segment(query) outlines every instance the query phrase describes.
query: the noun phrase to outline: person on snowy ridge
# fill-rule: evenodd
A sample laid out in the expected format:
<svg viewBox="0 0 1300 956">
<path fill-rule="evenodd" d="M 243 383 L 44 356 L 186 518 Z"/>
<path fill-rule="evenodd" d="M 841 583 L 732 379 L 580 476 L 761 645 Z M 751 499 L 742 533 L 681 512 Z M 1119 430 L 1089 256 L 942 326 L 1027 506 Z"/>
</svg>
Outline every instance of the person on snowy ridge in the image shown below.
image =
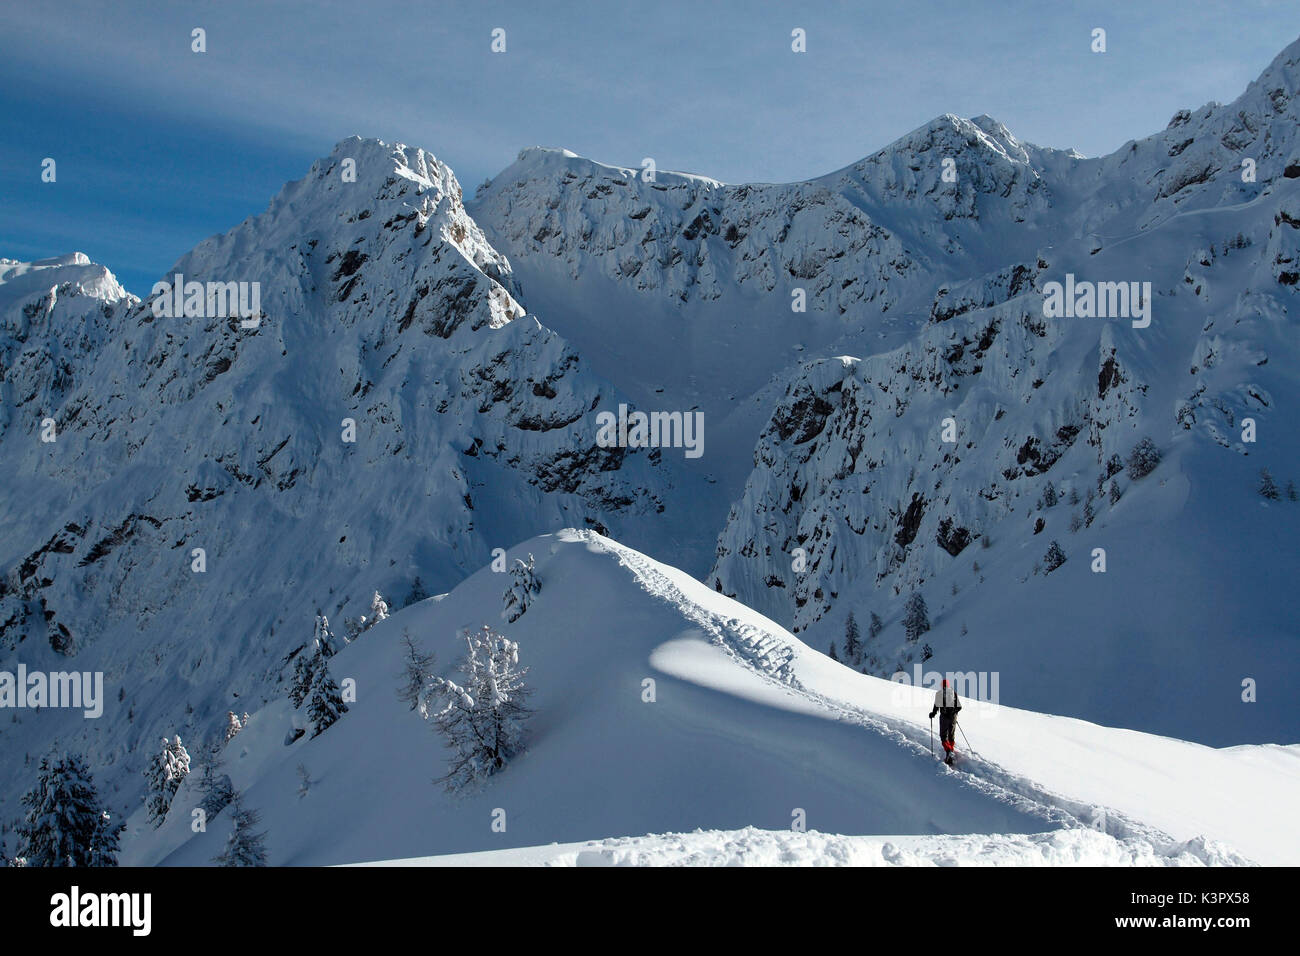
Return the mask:
<svg viewBox="0 0 1300 956">
<path fill-rule="evenodd" d="M 929 716 L 932 721 L 937 712 L 940 717 L 940 737 L 946 754 L 945 763 L 952 765 L 955 746 L 954 742 L 957 715 L 962 708 L 954 687 L 950 687 L 948 679 L 943 679 L 942 686 L 936 693 L 934 705 Z"/>
</svg>

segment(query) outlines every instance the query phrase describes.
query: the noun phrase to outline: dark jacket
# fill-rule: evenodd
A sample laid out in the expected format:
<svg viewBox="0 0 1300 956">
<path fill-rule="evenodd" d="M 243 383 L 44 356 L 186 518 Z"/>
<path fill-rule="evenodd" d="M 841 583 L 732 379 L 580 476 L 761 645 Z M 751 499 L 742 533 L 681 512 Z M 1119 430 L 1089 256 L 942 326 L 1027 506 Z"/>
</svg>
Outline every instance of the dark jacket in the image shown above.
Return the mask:
<svg viewBox="0 0 1300 956">
<path fill-rule="evenodd" d="M 951 717 L 955 716 L 961 709 L 960 701 L 954 687 L 946 686 L 939 689 L 936 693 L 934 705 L 929 715 L 931 719 L 938 713 Z"/>
</svg>

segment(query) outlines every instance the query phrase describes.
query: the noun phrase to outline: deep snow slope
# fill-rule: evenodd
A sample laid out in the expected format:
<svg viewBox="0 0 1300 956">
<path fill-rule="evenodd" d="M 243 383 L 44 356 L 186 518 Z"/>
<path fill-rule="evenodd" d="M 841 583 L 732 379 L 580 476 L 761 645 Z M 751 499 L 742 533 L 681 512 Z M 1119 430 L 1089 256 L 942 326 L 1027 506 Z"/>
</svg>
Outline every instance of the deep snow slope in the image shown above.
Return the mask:
<svg viewBox="0 0 1300 956">
<path fill-rule="evenodd" d="M 103 671 L 112 700 L 99 722 L 57 712 L 5 716 L 1 802 L 31 784 L 17 769 L 55 740 L 90 750 L 93 765 L 134 803 L 146 754 L 135 749 L 173 727 L 211 729 L 227 709 L 256 705 L 279 678 L 281 660 L 308 639 L 317 608 L 336 621 L 367 612 L 374 589 L 401 607 L 419 576 L 428 592 L 446 589 L 512 541 L 560 525 L 597 526 L 659 550 L 680 530 L 703 555 L 714 532 L 664 507 L 673 467 L 654 450 L 597 447 L 594 416 L 627 399 L 590 371 L 568 343 L 523 312 L 508 268 L 464 211 L 453 172 L 423 150 L 352 138 L 275 197 L 266 211 L 184 255 L 164 279 L 259 283 L 261 313 L 255 324 L 225 315 L 160 316 L 81 255 L 31 264 L 0 262 L 0 477 L 8 505 L 0 513 L 0 669 Z"/>
<path fill-rule="evenodd" d="M 678 571 L 591 532 L 564 531 L 512 547 L 511 558 L 534 554 L 542 590 L 519 621 L 504 623 L 501 598 L 508 577 L 484 568 L 444 597 L 410 607 L 370 630 L 331 660 L 332 675 L 357 681 L 357 700 L 341 720 L 318 737 L 285 744 L 292 706 L 282 699 L 260 710 L 225 749 L 225 762 L 248 805 L 261 810 L 273 864 L 313 864 L 421 857 L 695 830 L 788 830 L 800 809 L 811 831 L 884 837 L 984 833 L 959 842 L 903 840 L 898 857 L 917 862 L 942 850 L 971 857 L 979 846 L 1012 862 L 1297 862 L 1297 826 L 1280 810 L 1300 797 L 1300 757 L 1295 748 L 1247 747 L 1223 750 L 1004 707 L 968 705 L 965 729 L 981 753 L 950 771 L 929 754 L 926 715 L 933 693 L 854 673 L 803 644 L 779 626 Z M 449 673 L 459 657 L 458 631 L 490 623 L 518 643 L 532 693 L 529 750 L 479 789 L 451 797 L 434 784 L 447 756 L 431 726 L 395 697 L 403 633 L 437 651 L 439 669 Z M 194 773 L 182 787 L 164 826 L 154 832 L 136 814 L 126 846 L 128 863 L 202 864 L 219 851 L 230 825 L 222 814 L 197 836 L 190 828 Z M 596 854 L 642 862 L 668 862 L 664 852 L 616 842 Z M 770 837 L 798 860 L 814 836 Z M 1080 828 L 1097 833 L 1038 837 L 1033 834 Z M 313 782 L 299 797 L 298 764 Z M 491 826 L 504 813 L 504 833 Z"/>
</svg>

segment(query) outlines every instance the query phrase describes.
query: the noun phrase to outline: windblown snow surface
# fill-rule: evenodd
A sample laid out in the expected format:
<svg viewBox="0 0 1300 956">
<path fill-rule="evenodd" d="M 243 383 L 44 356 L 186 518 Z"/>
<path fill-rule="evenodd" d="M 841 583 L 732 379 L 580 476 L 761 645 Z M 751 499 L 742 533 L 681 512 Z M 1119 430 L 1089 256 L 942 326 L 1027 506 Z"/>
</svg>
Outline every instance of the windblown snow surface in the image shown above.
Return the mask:
<svg viewBox="0 0 1300 956">
<path fill-rule="evenodd" d="M 500 615 L 508 576 L 483 568 L 450 593 L 395 613 L 331 659 L 332 674 L 357 681 L 357 700 L 341 720 L 318 737 L 285 745 L 293 711 L 285 699 L 262 708 L 226 747 L 227 766 L 249 805 L 262 810 L 272 864 L 324 864 L 403 859 L 434 863 L 941 863 L 1294 864 L 1300 862 L 1300 826 L 1276 810 L 1300 801 L 1300 746 L 1244 746 L 1222 749 L 971 701 L 961 721 L 977 753 L 948 770 L 930 752 L 927 715 L 934 693 L 856 673 L 804 645 L 778 625 L 679 571 L 592 532 L 568 530 L 521 543 L 509 557 L 535 556 L 542 589 L 521 619 L 507 626 Z M 480 790 L 451 795 L 434 785 L 447 755 L 431 725 L 395 697 L 404 633 L 438 653 L 438 669 L 447 674 L 461 655 L 457 631 L 488 622 L 519 642 L 535 709 L 528 750 Z M 194 774 L 181 786 L 166 824 L 153 832 L 138 812 L 132 820 L 128 864 L 202 865 L 220 850 L 230 825 L 221 814 L 199 835 L 191 832 Z M 311 778 L 308 793 L 298 796 L 300 762 Z M 791 830 L 800 813 L 809 832 Z"/>
</svg>

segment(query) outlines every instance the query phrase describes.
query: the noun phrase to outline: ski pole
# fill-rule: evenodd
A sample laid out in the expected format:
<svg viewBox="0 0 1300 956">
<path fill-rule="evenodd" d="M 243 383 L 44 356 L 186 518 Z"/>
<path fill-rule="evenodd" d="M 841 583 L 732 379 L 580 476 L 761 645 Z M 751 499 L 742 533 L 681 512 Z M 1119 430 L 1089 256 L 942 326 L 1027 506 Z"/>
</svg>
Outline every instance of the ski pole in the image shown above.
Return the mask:
<svg viewBox="0 0 1300 956">
<path fill-rule="evenodd" d="M 978 757 L 978 752 L 974 751 L 969 742 L 969 741 L 959 723 L 957 725 L 959 730 L 960 730 L 969 752 L 970 752 Z"/>
</svg>

